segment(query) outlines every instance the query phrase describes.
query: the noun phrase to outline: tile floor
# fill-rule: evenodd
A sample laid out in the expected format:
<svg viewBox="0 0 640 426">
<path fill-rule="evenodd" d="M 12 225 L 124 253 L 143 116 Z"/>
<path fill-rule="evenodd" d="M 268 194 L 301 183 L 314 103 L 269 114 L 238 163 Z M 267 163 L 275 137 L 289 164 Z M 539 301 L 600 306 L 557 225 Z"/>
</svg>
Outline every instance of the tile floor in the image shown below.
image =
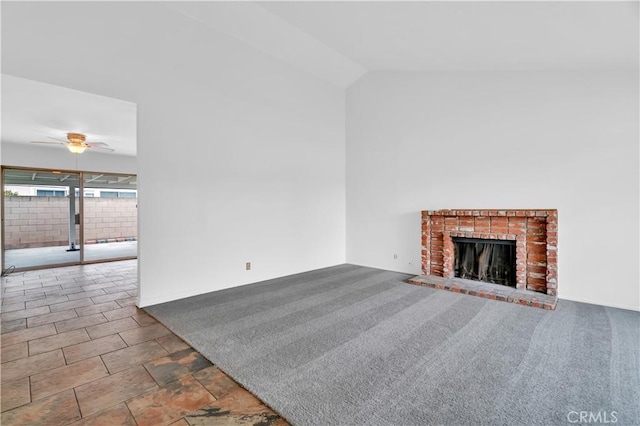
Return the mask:
<svg viewBox="0 0 640 426">
<path fill-rule="evenodd" d="M 15 273 L 2 279 L 1 340 L 1 424 L 6 425 L 211 425 L 287 425 L 286 421 L 245 390 L 179 338 L 136 306 L 137 279 L 136 260 Z"/>
</svg>

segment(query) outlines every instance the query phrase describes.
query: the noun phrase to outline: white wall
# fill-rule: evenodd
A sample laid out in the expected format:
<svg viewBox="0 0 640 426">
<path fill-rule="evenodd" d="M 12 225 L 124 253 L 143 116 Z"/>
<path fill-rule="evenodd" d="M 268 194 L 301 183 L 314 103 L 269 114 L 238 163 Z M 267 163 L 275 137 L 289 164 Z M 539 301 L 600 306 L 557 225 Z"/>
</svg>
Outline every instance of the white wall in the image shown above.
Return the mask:
<svg viewBox="0 0 640 426">
<path fill-rule="evenodd" d="M 158 3 L 2 3 L 3 72 L 13 75 L 134 102 L 138 105 L 138 149 L 140 307 L 211 291 L 345 262 L 344 91 L 187 18 Z M 252 271 L 244 271 L 246 261 L 252 262 Z"/>
<path fill-rule="evenodd" d="M 411 73 L 380 72 L 369 74 L 347 90 L 347 262 L 418 274 L 420 270 L 420 211 L 426 209 L 498 208 L 502 209 L 555 208 L 559 213 L 559 297 L 568 299 L 639 310 L 640 306 L 638 261 L 639 149 L 638 73 L 634 72 L 425 72 Z"/>
<path fill-rule="evenodd" d="M 2 72 L 136 103 L 138 107 L 138 162 L 140 214 L 140 302 L 141 306 L 330 265 L 348 262 L 413 273 L 420 273 L 419 210 L 445 208 L 559 208 L 559 294 L 565 298 L 638 309 L 638 76 L 634 73 L 491 73 L 372 73 L 347 90 L 346 207 L 345 202 L 345 101 L 343 91 L 154 2 L 2 2 Z M 598 229 L 591 239 L 585 239 L 585 230 Z M 187 201 L 176 203 L 171 194 L 179 194 Z M 252 261 L 253 271 L 244 271 L 244 262 Z M 345 207 L 348 226 L 345 255 Z"/>
</svg>

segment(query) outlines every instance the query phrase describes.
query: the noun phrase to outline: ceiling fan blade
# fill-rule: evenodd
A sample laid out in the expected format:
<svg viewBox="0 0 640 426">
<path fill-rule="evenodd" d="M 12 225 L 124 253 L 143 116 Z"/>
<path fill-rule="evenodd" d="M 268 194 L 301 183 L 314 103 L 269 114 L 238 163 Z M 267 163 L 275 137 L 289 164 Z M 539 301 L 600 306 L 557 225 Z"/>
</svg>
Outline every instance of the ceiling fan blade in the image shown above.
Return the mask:
<svg viewBox="0 0 640 426">
<path fill-rule="evenodd" d="M 114 152 L 115 151 L 114 149 L 100 146 L 96 146 L 92 144 L 88 144 L 90 149 L 97 149 Z"/>
<path fill-rule="evenodd" d="M 110 146 L 105 142 L 84 142 L 85 135 L 79 134 L 69 133 L 69 141 L 50 136 L 47 137 L 56 141 L 57 142 L 49 141 L 31 141 L 31 143 L 43 144 L 58 145 L 62 145 L 67 147 L 73 152 L 80 147 L 83 147 L 113 152 L 116 150 L 108 147 Z"/>
<path fill-rule="evenodd" d="M 31 141 L 31 143 L 38 144 L 44 144 L 61 145 L 66 145 L 66 143 L 62 142 L 58 142 L 40 141 Z"/>
</svg>

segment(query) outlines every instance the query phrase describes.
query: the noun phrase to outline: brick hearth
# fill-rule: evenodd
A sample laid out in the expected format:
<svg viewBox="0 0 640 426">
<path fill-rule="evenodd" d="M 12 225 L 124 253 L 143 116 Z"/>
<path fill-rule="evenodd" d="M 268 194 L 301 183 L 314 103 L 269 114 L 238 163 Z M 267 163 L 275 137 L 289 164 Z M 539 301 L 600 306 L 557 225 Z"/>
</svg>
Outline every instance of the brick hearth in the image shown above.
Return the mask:
<svg viewBox="0 0 640 426">
<path fill-rule="evenodd" d="M 513 303 L 551 310 L 556 309 L 557 297 L 553 296 L 531 291 L 515 289 L 512 287 L 458 278 L 453 279 L 427 275 L 421 275 L 408 280 L 411 284 L 438 289 L 447 290 L 452 292 L 471 295 L 489 299 Z"/>
<path fill-rule="evenodd" d="M 430 210 L 422 212 L 422 270 L 425 275 L 454 279 L 454 237 L 511 240 L 516 241 L 516 290 L 531 291 L 553 296 L 557 296 L 557 210 L 548 210 Z M 425 285 L 424 281 L 414 284 Z"/>
</svg>

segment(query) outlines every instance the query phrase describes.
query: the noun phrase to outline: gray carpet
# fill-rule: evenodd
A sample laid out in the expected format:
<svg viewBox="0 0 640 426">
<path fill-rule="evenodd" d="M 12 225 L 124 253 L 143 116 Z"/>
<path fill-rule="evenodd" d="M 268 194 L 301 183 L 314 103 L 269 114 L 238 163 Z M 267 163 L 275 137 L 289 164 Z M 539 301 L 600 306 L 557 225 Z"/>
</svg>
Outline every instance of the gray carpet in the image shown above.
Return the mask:
<svg viewBox="0 0 640 426">
<path fill-rule="evenodd" d="M 640 424 L 640 313 L 561 300 L 554 312 L 406 284 L 407 275 L 350 265 L 343 265 L 230 289 L 146 308 L 151 314 L 295 425 L 486 425 L 577 424 L 579 419 L 628 425 Z"/>
</svg>

